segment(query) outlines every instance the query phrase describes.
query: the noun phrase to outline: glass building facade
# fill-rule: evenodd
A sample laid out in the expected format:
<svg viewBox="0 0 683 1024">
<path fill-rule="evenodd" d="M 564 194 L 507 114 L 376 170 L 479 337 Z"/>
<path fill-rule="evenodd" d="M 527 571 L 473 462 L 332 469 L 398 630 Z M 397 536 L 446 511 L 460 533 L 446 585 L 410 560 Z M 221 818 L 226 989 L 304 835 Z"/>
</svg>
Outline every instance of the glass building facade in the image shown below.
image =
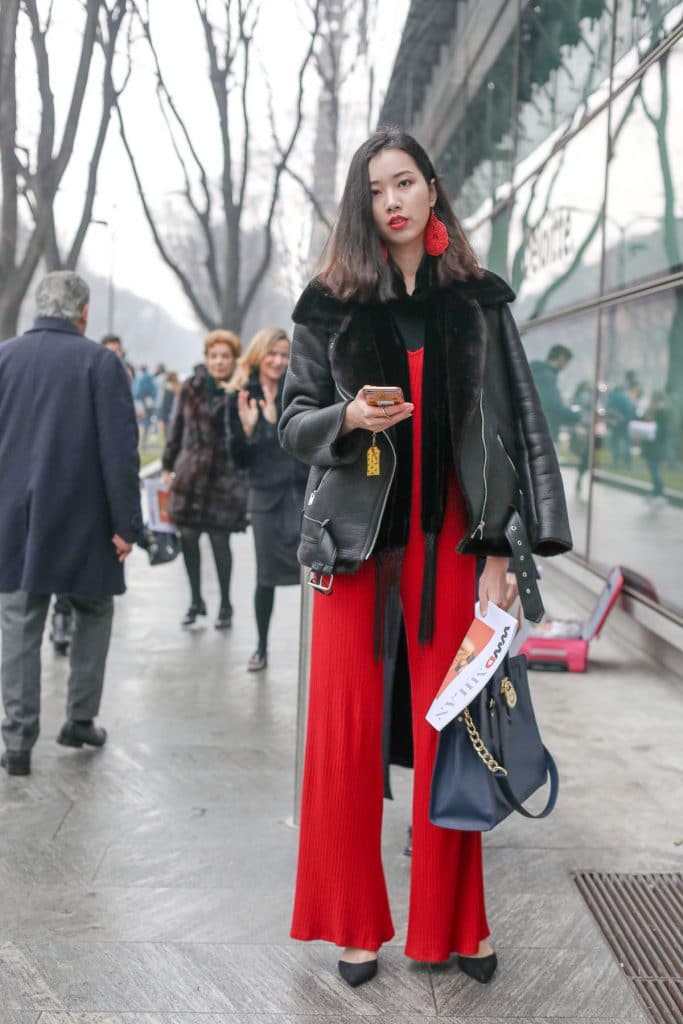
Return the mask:
<svg viewBox="0 0 683 1024">
<path fill-rule="evenodd" d="M 463 2 L 450 3 L 454 18 L 449 42 L 441 47 L 432 80 L 406 121 L 430 150 L 481 261 L 509 281 L 518 295 L 513 308 L 553 431 L 564 476 L 577 557 L 604 575 L 615 563 L 627 567 L 630 589 L 677 621 L 683 621 L 683 271 L 683 4 L 653 0 L 553 0 L 549 2 Z M 552 348 L 560 355 L 548 363 Z"/>
</svg>

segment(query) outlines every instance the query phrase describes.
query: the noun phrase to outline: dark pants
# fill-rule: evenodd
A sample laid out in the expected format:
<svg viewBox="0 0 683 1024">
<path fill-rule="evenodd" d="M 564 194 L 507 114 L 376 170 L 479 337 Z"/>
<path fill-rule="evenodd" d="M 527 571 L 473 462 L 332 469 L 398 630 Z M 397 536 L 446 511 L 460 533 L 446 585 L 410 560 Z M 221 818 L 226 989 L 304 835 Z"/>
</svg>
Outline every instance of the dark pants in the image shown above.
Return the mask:
<svg viewBox="0 0 683 1024">
<path fill-rule="evenodd" d="M 0 594 L 0 623 L 2 631 L 1 681 L 5 718 L 2 724 L 2 735 L 7 749 L 13 751 L 29 751 L 39 736 L 41 660 L 41 643 L 51 595 L 38 595 L 17 591 Z M 95 598 L 67 595 L 75 616 L 75 628 L 70 650 L 70 674 L 68 683 L 67 716 L 69 720 L 83 721 L 95 718 L 99 711 L 112 624 L 114 606 L 113 597 Z"/>
</svg>

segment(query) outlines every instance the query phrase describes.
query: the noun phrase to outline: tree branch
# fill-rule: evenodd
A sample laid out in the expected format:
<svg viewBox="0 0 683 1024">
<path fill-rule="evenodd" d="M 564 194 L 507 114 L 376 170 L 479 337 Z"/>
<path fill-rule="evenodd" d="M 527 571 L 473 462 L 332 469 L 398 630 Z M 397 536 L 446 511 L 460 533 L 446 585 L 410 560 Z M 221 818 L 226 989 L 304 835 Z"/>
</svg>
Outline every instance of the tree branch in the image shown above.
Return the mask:
<svg viewBox="0 0 683 1024">
<path fill-rule="evenodd" d="M 295 122 L 287 145 L 283 150 L 275 170 L 268 215 L 263 229 L 264 243 L 264 253 L 247 287 L 239 306 L 240 320 L 244 317 L 251 304 L 270 263 L 272 255 L 272 224 L 279 196 L 281 178 L 286 168 L 299 134 L 303 119 L 303 95 L 305 75 L 314 53 L 315 47 L 319 32 L 320 18 L 320 0 L 315 0 L 313 11 L 314 25 L 310 32 L 309 45 L 299 70 L 297 100 Z"/>
<path fill-rule="evenodd" d="M 166 247 L 157 227 L 156 222 L 146 198 L 145 191 L 138 170 L 136 162 L 125 131 L 123 118 L 119 103 L 115 103 L 118 117 L 120 136 L 126 152 L 146 219 L 161 257 L 177 278 L 185 294 L 200 322 L 208 329 L 212 328 L 215 324 L 202 305 L 196 293 L 188 276 L 179 264 L 175 261 Z"/>
<path fill-rule="evenodd" d="M 127 73 L 120 88 L 116 89 L 113 79 L 113 66 L 117 39 L 126 14 L 127 0 L 115 0 L 111 9 L 104 7 L 107 32 L 102 38 L 101 43 L 105 58 L 102 88 L 102 107 L 97 134 L 89 167 L 88 178 L 81 217 L 65 262 L 67 268 L 74 269 L 77 265 L 86 235 L 91 222 L 100 161 L 107 135 L 113 107 L 123 92 L 130 76 L 130 59 Z"/>
</svg>

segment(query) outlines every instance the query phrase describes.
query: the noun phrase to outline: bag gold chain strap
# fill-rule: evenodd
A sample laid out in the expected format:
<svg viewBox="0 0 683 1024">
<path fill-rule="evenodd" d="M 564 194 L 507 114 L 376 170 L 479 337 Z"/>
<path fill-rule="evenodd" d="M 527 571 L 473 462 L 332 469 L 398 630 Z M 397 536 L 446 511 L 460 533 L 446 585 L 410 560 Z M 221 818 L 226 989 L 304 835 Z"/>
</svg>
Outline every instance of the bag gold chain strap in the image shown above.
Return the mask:
<svg viewBox="0 0 683 1024">
<path fill-rule="evenodd" d="M 469 709 L 464 709 L 463 716 L 467 731 L 475 751 L 481 760 L 492 774 L 500 773 L 507 778 L 508 773 L 506 769 L 497 762 L 485 745 L 479 734 L 469 711 Z"/>
</svg>

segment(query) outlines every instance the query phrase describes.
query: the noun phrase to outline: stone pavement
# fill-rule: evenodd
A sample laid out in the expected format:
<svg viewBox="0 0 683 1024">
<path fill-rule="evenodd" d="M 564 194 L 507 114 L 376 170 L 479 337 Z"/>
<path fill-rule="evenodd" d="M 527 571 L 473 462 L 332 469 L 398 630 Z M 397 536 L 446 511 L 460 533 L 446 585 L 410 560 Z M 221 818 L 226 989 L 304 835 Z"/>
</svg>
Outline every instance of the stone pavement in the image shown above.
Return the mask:
<svg viewBox="0 0 683 1024">
<path fill-rule="evenodd" d="M 487 905 L 502 966 L 491 985 L 480 987 L 451 965 L 432 968 L 407 962 L 402 953 L 410 862 L 402 853 L 409 814 L 410 772 L 395 771 L 395 802 L 386 806 L 385 859 L 398 938 L 384 950 L 377 982 L 354 992 L 335 975 L 336 951 L 325 944 L 294 944 L 287 936 L 297 836 L 285 822 L 292 811 L 296 693 L 298 593 L 293 589 L 278 592 L 269 672 L 254 678 L 243 669 L 254 645 L 250 606 L 253 565 L 249 536 L 235 543 L 236 622 L 228 636 L 209 628 L 183 633 L 177 626 L 187 601 L 181 563 L 149 570 L 140 552 L 129 562 L 129 595 L 119 601 L 101 721 L 110 731 L 110 743 L 100 752 L 66 750 L 53 742 L 62 719 L 67 665 L 45 644 L 42 729 L 30 779 L 0 777 L 0 1024 L 335 1024 L 371 1019 L 379 1024 L 411 1024 L 433 1016 L 475 1024 L 645 1021 L 641 1010 L 571 880 L 571 870 L 680 870 L 680 715 L 683 698 L 680 681 L 665 676 L 606 634 L 595 649 L 592 670 L 585 676 L 533 674 L 535 699 L 544 734 L 560 765 L 564 783 L 557 811 L 544 823 L 510 819 L 486 839 Z M 214 585 L 205 588 L 213 610 L 218 603 Z M 545 593 L 555 612 L 564 611 L 553 594 Z"/>
</svg>

